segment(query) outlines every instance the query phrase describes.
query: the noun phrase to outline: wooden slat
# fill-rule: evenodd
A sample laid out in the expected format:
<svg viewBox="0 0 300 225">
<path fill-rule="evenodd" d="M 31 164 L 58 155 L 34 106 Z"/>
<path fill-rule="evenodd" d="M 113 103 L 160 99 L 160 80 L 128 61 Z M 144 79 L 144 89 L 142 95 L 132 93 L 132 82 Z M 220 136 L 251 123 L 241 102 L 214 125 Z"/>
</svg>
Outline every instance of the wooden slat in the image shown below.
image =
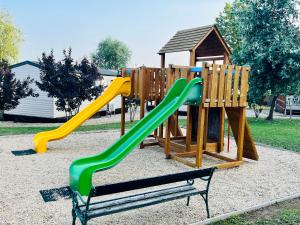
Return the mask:
<svg viewBox="0 0 300 225">
<path fill-rule="evenodd" d="M 235 162 L 230 162 L 214 165 L 219 169 L 226 169 L 235 167 L 239 166 L 243 164 L 243 161 L 233 161 Z"/>
<path fill-rule="evenodd" d="M 248 82 L 249 68 L 245 67 L 242 67 L 241 79 L 240 90 L 239 106 L 242 107 L 247 105 L 247 100 L 248 86 Z"/>
<path fill-rule="evenodd" d="M 193 151 L 189 152 L 178 152 L 174 154 L 174 156 L 183 157 L 195 157 L 196 153 L 196 151 Z"/>
<path fill-rule="evenodd" d="M 207 91 L 208 79 L 207 81 L 208 77 L 208 72 L 209 68 L 206 63 L 203 63 L 202 66 L 201 78 L 203 79 L 203 84 L 202 99 L 202 103 L 204 103 L 207 96 Z"/>
<path fill-rule="evenodd" d="M 205 146 L 205 150 L 207 151 L 211 151 L 216 152 L 218 148 L 218 143 L 216 142 L 210 143 L 212 142 L 207 142 Z"/>
<path fill-rule="evenodd" d="M 204 151 L 204 154 L 214 157 L 218 159 L 230 162 L 236 162 L 236 160 L 222 155 L 212 152 L 208 151 Z"/>
<path fill-rule="evenodd" d="M 211 82 L 210 97 L 209 95 L 210 101 L 210 105 L 211 107 L 215 107 L 216 105 L 216 101 L 214 100 L 217 100 L 218 84 L 218 68 L 219 66 L 215 64 L 213 64 L 213 67 L 211 77 Z"/>
<path fill-rule="evenodd" d="M 157 69 L 155 71 L 155 100 L 158 101 L 160 100 L 159 95 L 159 89 L 161 80 L 160 77 L 160 71 L 161 70 Z"/>
<path fill-rule="evenodd" d="M 196 166 L 195 163 L 193 163 L 187 160 L 177 156 L 172 156 L 172 157 L 174 160 L 184 164 L 185 165 L 189 166 L 193 168 L 197 167 Z"/>
<path fill-rule="evenodd" d="M 241 67 L 240 66 L 236 66 L 235 69 L 234 77 L 233 90 L 232 103 L 232 107 L 237 107 L 238 105 L 238 87 L 240 75 L 240 71 Z"/>
<path fill-rule="evenodd" d="M 228 65 L 227 74 L 225 78 L 226 82 L 225 83 L 225 105 L 226 107 L 230 107 L 232 104 L 231 100 L 232 94 L 232 65 Z"/>
<path fill-rule="evenodd" d="M 221 65 L 221 67 L 219 79 L 218 96 L 218 105 L 217 103 L 218 107 L 224 106 L 223 105 L 224 94 L 225 80 L 225 75 L 226 65 Z"/>
<path fill-rule="evenodd" d="M 153 98 L 154 81 L 154 71 L 155 70 L 151 69 L 149 71 L 149 81 L 150 79 L 148 86 L 149 84 L 149 96 L 148 96 L 151 101 Z"/>
<path fill-rule="evenodd" d="M 182 68 L 181 71 L 181 78 L 186 78 L 188 81 L 193 78 L 190 72 L 189 73 L 190 68 Z"/>
</svg>

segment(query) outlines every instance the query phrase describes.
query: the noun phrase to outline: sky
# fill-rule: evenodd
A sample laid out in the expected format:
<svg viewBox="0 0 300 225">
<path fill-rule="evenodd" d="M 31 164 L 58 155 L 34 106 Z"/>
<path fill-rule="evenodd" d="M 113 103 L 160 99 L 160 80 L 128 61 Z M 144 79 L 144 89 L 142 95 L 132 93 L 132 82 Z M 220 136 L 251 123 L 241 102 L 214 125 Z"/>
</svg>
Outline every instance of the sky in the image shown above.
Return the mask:
<svg viewBox="0 0 300 225">
<path fill-rule="evenodd" d="M 84 57 L 90 57 L 91 53 L 95 51 L 99 42 L 108 36 L 119 40 L 123 42 L 128 46 L 132 53 L 131 61 L 128 66 L 135 67 L 144 65 L 147 66 L 160 66 L 160 58 L 157 53 L 160 49 L 178 30 L 213 24 L 216 18 L 223 9 L 226 2 L 232 2 L 232 0 L 106 0 L 50 0 L 52 1 L 30 0 L 23 1 L 17 0 L 0 0 L 0 10 L 6 10 L 11 15 L 15 24 L 19 27 L 23 34 L 23 41 L 21 45 L 19 61 L 30 60 L 37 60 L 43 52 L 49 53 L 53 49 L 56 59 L 61 59 L 62 55 L 62 50 L 71 47 L 73 51 L 72 55 L 74 59 L 79 60 Z M 166 55 L 166 64 L 172 63 L 177 64 L 188 64 L 189 53 L 175 53 Z"/>
</svg>

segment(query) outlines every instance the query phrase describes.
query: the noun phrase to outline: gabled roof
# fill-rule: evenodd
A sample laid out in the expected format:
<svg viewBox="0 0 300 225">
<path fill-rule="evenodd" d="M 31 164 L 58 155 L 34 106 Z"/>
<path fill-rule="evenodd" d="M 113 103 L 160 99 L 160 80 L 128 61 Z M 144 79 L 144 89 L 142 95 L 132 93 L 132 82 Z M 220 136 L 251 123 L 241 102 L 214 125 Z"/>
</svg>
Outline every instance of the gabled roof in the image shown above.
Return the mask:
<svg viewBox="0 0 300 225">
<path fill-rule="evenodd" d="M 231 53 L 230 49 L 221 35 L 219 31 L 215 25 L 207 25 L 209 26 L 205 26 L 194 28 L 181 30 L 176 33 L 162 48 L 158 53 L 159 54 L 169 53 L 173 52 L 188 51 L 192 50 L 197 47 L 202 43 L 209 34 L 214 31 L 217 35 L 220 40 L 220 41 L 228 53 Z"/>
<path fill-rule="evenodd" d="M 35 67 L 40 68 L 39 63 L 37 61 L 33 61 L 27 60 L 25 61 L 11 65 L 10 66 L 11 69 L 25 65 L 30 65 Z"/>
<path fill-rule="evenodd" d="M 215 25 L 207 25 L 209 26 L 204 26 L 195 28 L 180 30 L 168 41 L 158 53 L 160 54 L 163 53 L 177 52 L 184 51 L 188 51 L 193 49 L 206 35 L 214 26 Z"/>
</svg>

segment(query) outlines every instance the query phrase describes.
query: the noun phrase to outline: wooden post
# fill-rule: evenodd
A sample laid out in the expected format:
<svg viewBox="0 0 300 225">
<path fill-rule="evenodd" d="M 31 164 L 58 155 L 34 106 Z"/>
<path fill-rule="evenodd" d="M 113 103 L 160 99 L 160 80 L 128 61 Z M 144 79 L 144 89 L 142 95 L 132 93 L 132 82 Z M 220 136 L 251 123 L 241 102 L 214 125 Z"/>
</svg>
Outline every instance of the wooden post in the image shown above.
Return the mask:
<svg viewBox="0 0 300 225">
<path fill-rule="evenodd" d="M 160 54 L 161 58 L 161 68 L 165 68 L 165 53 L 161 53 L 163 54 Z"/>
<path fill-rule="evenodd" d="M 188 105 L 187 118 L 186 135 L 186 150 L 189 151 L 190 151 L 191 146 L 192 130 L 192 106 Z"/>
<path fill-rule="evenodd" d="M 197 136 L 197 141 L 196 158 L 196 167 L 199 168 L 202 166 L 203 152 L 203 148 L 204 130 L 205 110 L 203 107 L 203 103 L 201 103 L 200 107 L 199 105 L 198 115 L 198 119 Z"/>
<path fill-rule="evenodd" d="M 228 121 L 228 126 L 227 141 L 227 152 L 229 152 L 230 148 L 230 131 L 231 129 L 230 124 L 228 119 L 227 123 Z"/>
<path fill-rule="evenodd" d="M 225 120 L 225 109 L 226 108 L 222 107 L 220 109 L 220 118 L 219 133 L 218 150 L 216 151 L 220 152 L 224 150 L 224 136 Z"/>
<path fill-rule="evenodd" d="M 125 110 L 126 112 L 125 103 L 125 97 L 122 96 L 121 99 L 121 136 L 124 135 L 125 131 Z"/>
<path fill-rule="evenodd" d="M 188 105 L 187 110 L 187 120 L 186 137 L 186 145 L 187 151 L 190 151 L 191 146 L 192 130 L 192 106 Z M 190 66 L 195 66 L 196 62 L 195 50 L 191 50 L 190 53 Z"/>
<path fill-rule="evenodd" d="M 154 137 L 156 138 L 158 135 L 158 129 L 155 129 L 154 132 Z M 157 100 L 155 100 L 155 107 L 159 104 Z M 154 82 L 159 82 L 157 80 Z"/>
<path fill-rule="evenodd" d="M 165 152 L 166 158 L 168 158 L 169 159 L 171 155 L 170 154 L 170 129 L 171 121 L 170 116 L 167 121 L 166 127 L 165 142 Z"/>
<path fill-rule="evenodd" d="M 229 64 L 230 62 L 229 56 L 227 52 L 224 52 L 224 57 L 223 64 Z"/>
<path fill-rule="evenodd" d="M 125 104 L 125 97 L 121 96 L 121 127 L 120 136 L 124 135 L 125 131 L 125 115 L 126 111 Z M 126 72 L 126 68 L 122 68 L 121 73 L 122 77 L 125 77 Z"/>
<path fill-rule="evenodd" d="M 140 78 L 139 76 L 140 82 L 140 94 L 139 92 L 140 100 L 140 120 L 144 118 L 145 110 L 145 78 L 146 72 L 145 74 L 145 69 L 144 66 L 141 70 L 141 73 L 139 74 Z M 144 144 L 145 143 L 141 142 L 140 147 L 141 149 L 144 148 Z"/>
<path fill-rule="evenodd" d="M 239 130 L 238 134 L 237 147 L 237 159 L 238 161 L 242 161 L 243 157 L 243 153 L 244 137 L 245 128 L 246 112 L 246 107 L 242 107 L 237 109 L 239 109 L 239 111 L 238 132 Z"/>
<path fill-rule="evenodd" d="M 164 69 L 165 67 L 165 53 L 161 53 L 163 54 L 160 54 L 161 58 L 161 69 Z M 159 127 L 159 137 L 162 138 L 163 138 L 163 125 L 162 123 Z M 163 86 L 165 83 L 166 82 L 162 81 Z M 163 79 L 163 75 L 164 76 L 161 72 L 162 79 Z M 162 100 L 161 98 L 160 101 Z"/>
</svg>

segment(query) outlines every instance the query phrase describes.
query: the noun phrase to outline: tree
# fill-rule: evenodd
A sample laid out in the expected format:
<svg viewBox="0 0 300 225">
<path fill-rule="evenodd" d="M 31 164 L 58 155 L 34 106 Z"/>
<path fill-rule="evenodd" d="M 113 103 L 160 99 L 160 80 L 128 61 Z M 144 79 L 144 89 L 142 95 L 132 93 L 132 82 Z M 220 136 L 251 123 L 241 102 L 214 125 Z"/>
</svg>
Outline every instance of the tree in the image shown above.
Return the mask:
<svg viewBox="0 0 300 225">
<path fill-rule="evenodd" d="M 272 120 L 276 100 L 278 95 L 292 93 L 295 89 L 295 84 L 299 83 L 300 75 L 300 47 L 295 43 L 299 43 L 299 29 L 296 25 L 298 13 L 296 9 L 297 0 L 257 0 L 253 1 L 247 0 L 243 0 L 246 6 L 243 11 L 238 12 L 240 34 L 242 35 L 241 50 L 234 56 L 233 60 L 239 64 L 248 64 L 251 68 L 252 73 L 250 77 L 250 95 L 254 99 L 260 99 L 267 94 L 272 95 L 272 100 L 270 110 L 267 119 Z"/>
<path fill-rule="evenodd" d="M 96 52 L 92 54 L 92 57 L 95 62 L 100 68 L 109 69 L 113 69 L 117 70 L 121 68 L 121 67 L 125 67 L 129 61 L 131 56 L 131 53 L 128 47 L 123 43 L 117 40 L 108 37 L 99 43 Z"/>
<path fill-rule="evenodd" d="M 17 80 L 15 77 L 15 75 L 11 70 L 8 65 L 8 61 L 1 60 L 0 63 L 0 120 L 4 120 L 3 119 L 4 110 L 10 110 L 16 108 L 19 104 L 19 100 L 26 97 L 30 96 L 37 97 L 38 95 L 34 93 L 34 91 L 30 86 L 30 84 L 34 81 L 28 77 L 23 81 Z"/>
<path fill-rule="evenodd" d="M 234 54 L 234 52 L 239 50 L 239 46 L 241 42 L 241 39 L 239 30 L 238 19 L 235 13 L 236 10 L 243 10 L 243 4 L 239 1 L 235 1 L 231 4 L 232 3 L 226 3 L 223 11 L 219 15 L 216 19 L 216 24 L 219 31 L 220 31 L 226 42 L 229 46 Z"/>
<path fill-rule="evenodd" d="M 93 63 L 89 62 L 85 57 L 79 64 L 74 62 L 73 58 L 71 56 L 71 49 L 67 52 L 63 50 L 64 57 L 61 61 L 55 62 L 53 51 L 47 56 L 44 52 L 41 59 L 39 59 L 39 64 L 41 68 L 40 76 L 41 82 L 36 82 L 40 89 L 48 93 L 48 96 L 56 98 L 56 103 L 57 110 L 65 112 L 67 119 L 79 112 L 79 109 L 83 101 L 88 100 L 90 101 L 101 94 L 102 90 L 102 86 L 96 86 L 94 81 L 102 79 L 101 75 L 99 74 L 97 66 Z"/>
<path fill-rule="evenodd" d="M 19 46 L 22 39 L 20 30 L 12 23 L 11 18 L 8 13 L 0 11 L 0 61 L 5 60 L 11 63 L 17 60 L 19 51 Z"/>
<path fill-rule="evenodd" d="M 294 93 L 299 86 L 300 74 L 300 56 L 299 39 L 300 41 L 299 29 L 296 25 L 298 17 L 298 13 L 296 9 L 297 0 L 236 0 L 235 4 L 241 4 L 242 10 L 238 7 L 232 7 L 230 12 L 238 26 L 237 30 L 239 39 L 238 50 L 233 52 L 232 61 L 236 64 L 243 65 L 247 65 L 251 67 L 249 98 L 251 103 L 260 103 L 266 95 L 272 95 L 272 102 L 267 120 L 272 120 L 276 100 L 278 95 Z"/>
</svg>

